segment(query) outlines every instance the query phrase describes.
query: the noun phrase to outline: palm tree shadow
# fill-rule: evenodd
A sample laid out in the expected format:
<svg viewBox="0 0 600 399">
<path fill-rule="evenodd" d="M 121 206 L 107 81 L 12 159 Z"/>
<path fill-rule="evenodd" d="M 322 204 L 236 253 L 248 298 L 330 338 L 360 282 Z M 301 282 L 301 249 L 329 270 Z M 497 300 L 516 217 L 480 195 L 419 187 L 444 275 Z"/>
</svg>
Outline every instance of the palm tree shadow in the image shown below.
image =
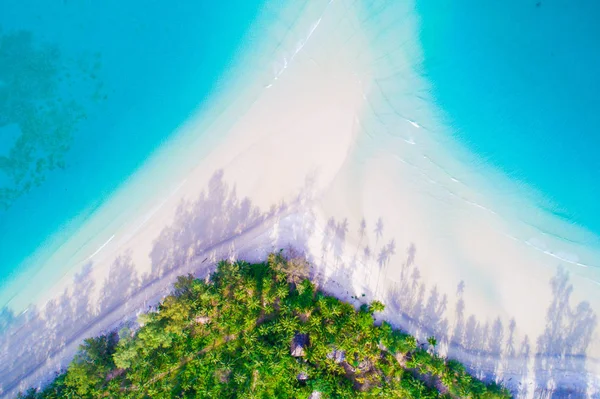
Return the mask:
<svg viewBox="0 0 600 399">
<path fill-rule="evenodd" d="M 268 252 L 291 246 L 305 255 L 314 266 L 311 272 L 319 287 L 357 306 L 377 298 L 382 298 L 387 308 L 380 317 L 416 336 L 423 344 L 430 335 L 436 336 L 442 351 L 466 364 L 469 370 L 485 380 L 502 381 L 519 396 L 535 395 L 542 397 L 580 397 L 581 393 L 571 389 L 568 379 L 576 375 L 586 378 L 586 351 L 591 342 L 598 321 L 589 303 L 570 304 L 571 287 L 567 273 L 561 268 L 550 283 L 553 296 L 548 309 L 546 330 L 536 341 L 535 350 L 529 337 L 518 337 L 518 325 L 511 319 L 506 328 L 501 317 L 491 316 L 485 321 L 467 313 L 463 294 L 467 288 L 464 280 L 458 284 L 453 305 L 450 297 L 436 286 L 428 286 L 422 278 L 417 259 L 417 247 L 413 242 L 399 255 L 395 239 L 384 237 L 382 217 L 377 220 L 372 230 L 363 218 L 357 228 L 358 242 L 349 242 L 352 228 L 347 218 L 330 219 L 321 231 L 316 217 L 309 207 L 314 177 L 309 177 L 294 202 L 274 204 L 268 211 L 262 211 L 248 198 L 238 196 L 236 188 L 225 183 L 223 171 L 217 171 L 197 200 L 180 202 L 173 222 L 159 233 L 149 254 L 149 271 L 140 277 L 127 249 L 116 258 L 100 287 L 92 277 L 93 264 L 87 264 L 75 278 L 71 288 L 39 310 L 33 307 L 19 316 L 6 309 L 0 311 L 0 387 L 6 395 L 30 385 L 38 386 L 50 377 L 48 370 L 61 370 L 74 354 L 78 345 L 84 338 L 105 332 L 159 301 L 179 275 L 192 273 L 201 278 L 212 271 L 216 260 L 236 257 L 251 261 L 264 260 Z M 529 384 L 531 376 L 530 360 L 535 362 L 535 385 Z M 320 245 L 320 252 L 309 251 Z"/>
<path fill-rule="evenodd" d="M 552 300 L 548 308 L 544 333 L 536 341 L 537 347 L 535 358 L 536 369 L 545 371 L 536 375 L 536 394 L 541 397 L 558 398 L 580 398 L 587 397 L 587 393 L 572 389 L 570 379 L 587 375 L 586 364 L 586 356 L 587 350 L 592 341 L 597 324 L 597 316 L 587 301 L 583 301 L 574 306 L 571 305 L 571 295 L 574 287 L 569 283 L 569 274 L 565 269 L 559 268 L 556 274 L 551 280 Z"/>
<path fill-rule="evenodd" d="M 8 309 L 2 310 L 0 320 L 0 391 L 4 396 L 31 386 L 39 386 L 50 378 L 53 372 L 63 369 L 74 355 L 80 342 L 85 338 L 103 333 L 118 327 L 160 300 L 167 293 L 178 275 L 192 272 L 198 275 L 207 273 L 217 259 L 244 252 L 249 253 L 256 248 L 255 242 L 247 237 L 262 237 L 263 253 L 257 254 L 258 259 L 272 249 L 272 241 L 267 233 L 272 228 L 264 222 L 270 218 L 276 221 L 291 211 L 292 207 L 284 203 L 274 206 L 267 212 L 262 212 L 247 198 L 239 198 L 235 188 L 225 184 L 222 171 L 216 171 L 205 189 L 195 201 L 181 202 L 172 223 L 160 232 L 149 254 L 150 272 L 140 277 L 127 249 L 113 261 L 104 280 L 99 286 L 93 275 L 94 264 L 88 263 L 76 274 L 70 287 L 57 298 L 50 300 L 41 310 L 31 306 L 24 314 L 16 315 Z M 297 202 L 307 201 L 307 193 L 302 189 Z"/>
<path fill-rule="evenodd" d="M 587 383 L 586 352 L 591 342 L 597 323 L 597 318 L 588 302 L 582 302 L 574 306 L 569 304 L 572 287 L 568 282 L 569 276 L 563 269 L 559 269 L 550 284 L 553 296 L 547 311 L 548 322 L 544 334 L 536 340 L 536 349 L 528 336 L 518 336 L 518 328 L 513 318 L 506 322 L 500 317 L 491 315 L 483 321 L 466 313 L 467 305 L 462 297 L 467 285 L 462 281 L 457 285 L 455 305 L 451 307 L 448 295 L 441 293 L 436 286 L 428 287 L 422 279 L 417 262 L 417 247 L 413 244 L 408 245 L 404 261 L 396 268 L 386 267 L 395 253 L 395 243 L 393 239 L 379 247 L 375 257 L 368 244 L 360 245 L 367 234 L 366 221 L 362 220 L 358 229 L 359 245 L 349 254 L 339 250 L 346 247 L 346 233 L 349 229 L 347 219 L 340 222 L 330 217 L 322 238 L 321 253 L 313 256 L 317 264 L 317 274 L 326 274 L 324 265 L 319 263 L 332 258 L 336 261 L 320 284 L 342 299 L 359 305 L 380 296 L 379 283 L 375 284 L 375 290 L 370 292 L 358 292 L 353 288 L 356 281 L 365 277 L 361 270 L 370 261 L 372 270 L 376 270 L 371 277 L 376 281 L 380 276 L 386 305 L 385 318 L 415 336 L 423 343 L 431 335 L 436 337 L 446 354 L 465 363 L 470 372 L 486 381 L 502 382 L 518 396 L 525 397 L 532 393 L 536 396 L 557 398 L 562 397 L 580 397 L 588 394 L 584 388 Z M 383 221 L 380 217 L 374 230 L 376 243 L 383 240 Z M 397 282 L 388 281 L 388 273 L 396 274 Z M 577 384 L 569 383 L 570 378 L 585 379 Z M 535 377 L 533 382 L 531 363 L 535 359 Z M 452 311 L 454 321 L 450 324 L 449 317 Z M 340 235 L 339 223 L 344 226 Z"/>
</svg>

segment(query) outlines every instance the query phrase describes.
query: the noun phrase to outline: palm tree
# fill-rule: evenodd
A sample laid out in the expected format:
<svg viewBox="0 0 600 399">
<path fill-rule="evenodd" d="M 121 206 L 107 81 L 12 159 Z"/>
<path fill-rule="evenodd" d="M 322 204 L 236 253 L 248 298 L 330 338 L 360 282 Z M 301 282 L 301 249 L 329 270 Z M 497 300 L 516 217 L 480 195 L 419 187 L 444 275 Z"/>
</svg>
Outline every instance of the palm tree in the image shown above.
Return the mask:
<svg viewBox="0 0 600 399">
<path fill-rule="evenodd" d="M 381 302 L 377 300 L 376 300 L 372 302 L 369 307 L 369 313 L 373 314 L 373 313 L 377 312 L 381 312 L 385 309 L 385 305 Z"/>
<path fill-rule="evenodd" d="M 427 338 L 427 342 L 428 342 L 433 352 L 435 353 L 435 348 L 437 344 L 437 339 L 433 336 L 431 336 Z"/>
</svg>

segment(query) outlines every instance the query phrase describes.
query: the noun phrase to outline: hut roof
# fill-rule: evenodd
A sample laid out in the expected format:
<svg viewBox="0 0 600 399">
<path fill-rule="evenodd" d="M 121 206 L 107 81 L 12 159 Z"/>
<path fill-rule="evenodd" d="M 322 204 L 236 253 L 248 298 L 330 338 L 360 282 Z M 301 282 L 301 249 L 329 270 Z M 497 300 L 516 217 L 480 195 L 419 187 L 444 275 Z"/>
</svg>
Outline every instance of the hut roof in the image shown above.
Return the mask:
<svg viewBox="0 0 600 399">
<path fill-rule="evenodd" d="M 308 334 L 304 334 L 296 333 L 292 339 L 290 353 L 291 351 L 291 356 L 298 357 L 302 357 L 306 355 L 304 350 L 309 344 L 309 338 Z"/>
<path fill-rule="evenodd" d="M 345 351 L 336 349 L 334 349 L 326 355 L 328 359 L 333 359 L 336 363 L 340 363 L 344 361 L 345 359 Z"/>
</svg>

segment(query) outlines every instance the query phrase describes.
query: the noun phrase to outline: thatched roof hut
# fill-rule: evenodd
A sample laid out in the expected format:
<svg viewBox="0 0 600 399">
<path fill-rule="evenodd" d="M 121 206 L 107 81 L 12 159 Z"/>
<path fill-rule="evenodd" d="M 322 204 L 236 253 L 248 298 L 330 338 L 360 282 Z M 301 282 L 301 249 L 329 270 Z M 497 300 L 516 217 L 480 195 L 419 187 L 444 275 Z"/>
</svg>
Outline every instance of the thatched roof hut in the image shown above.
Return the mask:
<svg viewBox="0 0 600 399">
<path fill-rule="evenodd" d="M 306 355 L 304 350 L 309 344 L 309 338 L 308 334 L 304 334 L 296 333 L 292 339 L 290 353 L 291 351 L 291 356 L 296 357 L 303 357 Z"/>
<path fill-rule="evenodd" d="M 328 359 L 332 359 L 338 364 L 344 361 L 345 359 L 345 351 L 336 349 L 334 349 L 326 355 Z"/>
</svg>

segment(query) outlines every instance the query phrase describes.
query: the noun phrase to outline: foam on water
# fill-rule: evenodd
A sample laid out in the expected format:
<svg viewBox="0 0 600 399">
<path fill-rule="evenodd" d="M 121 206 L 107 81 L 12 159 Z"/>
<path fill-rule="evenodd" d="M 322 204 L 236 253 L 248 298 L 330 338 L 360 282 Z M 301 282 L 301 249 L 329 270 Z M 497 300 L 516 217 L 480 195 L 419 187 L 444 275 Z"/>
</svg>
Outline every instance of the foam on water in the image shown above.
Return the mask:
<svg viewBox="0 0 600 399">
<path fill-rule="evenodd" d="M 104 279 L 122 253 L 132 250 L 136 272 L 181 273 L 178 255 L 187 260 L 184 271 L 196 271 L 198 253 L 204 252 L 202 264 L 209 258 L 212 245 L 219 245 L 218 256 L 233 256 L 232 251 L 251 247 L 254 255 L 289 243 L 303 245 L 321 270 L 344 283 L 342 272 L 351 277 L 344 289 L 356 288 L 369 293 L 369 298 L 391 292 L 389 317 L 405 317 L 405 325 L 434 335 L 444 327 L 446 336 L 471 367 L 483 368 L 490 320 L 506 330 L 519 343 L 526 334 L 533 341 L 544 336 L 546 309 L 554 303 L 547 283 L 561 264 L 572 272 L 573 298 L 583 304 L 581 317 L 593 316 L 600 305 L 598 236 L 558 217 L 544 195 L 496 166 L 487 156 L 473 151 L 456 135 L 427 66 L 428 48 L 421 45 L 420 28 L 426 18 L 410 1 L 294 0 L 267 2 L 245 39 L 235 64 L 209 100 L 171 135 L 119 189 L 93 206 L 86 221 L 64 231 L 54 248 L 38 256 L 39 271 L 23 275 L 11 285 L 10 307 L 18 314 L 32 302 L 40 303 L 53 293 L 43 293 L 49 285 L 69 284 L 77 270 L 93 259 L 94 271 Z M 586 342 L 575 348 L 548 349 L 534 360 L 548 362 L 552 380 L 564 383 L 564 368 L 586 379 L 586 352 L 599 357 L 598 343 Z M 180 196 L 180 190 L 191 196 L 201 190 L 215 167 L 227 170 L 218 176 L 221 189 L 230 174 L 233 194 L 199 202 L 205 209 L 178 213 L 177 199 L 183 208 L 193 197 Z M 291 197 L 296 202 L 280 215 L 252 218 L 242 227 L 223 209 L 227 201 L 268 209 Z M 120 316 L 137 306 L 146 308 L 145 297 L 149 290 L 158 298 L 170 282 L 159 274 L 154 285 L 116 299 Z M 506 363 L 489 365 L 485 373 L 506 373 L 528 383 L 517 363 L 524 358 L 508 349 Z M 450 326 L 457 326 L 471 314 L 473 335 L 481 334 L 481 342 L 473 344 L 450 335 Z M 85 318 L 97 331 L 110 326 L 102 310 L 84 308 Z M 578 320 L 564 341 L 589 339 L 587 320 Z M 316 169 L 321 181 L 300 197 L 296 191 Z M 166 240 L 158 240 L 166 257 L 155 264 L 148 254 L 157 249 L 155 239 L 165 232 Z M 447 299 L 455 298 L 469 313 L 457 315 Z M 20 377 L 16 367 L 7 378 L 14 389 Z M 43 358 L 44 353 L 31 353 L 23 349 L 26 360 Z M 215 219 L 227 226 L 206 227 L 206 240 L 204 225 Z M 184 225 L 183 238 L 176 223 L 187 223 L 190 216 L 196 223 Z M 380 283 L 369 284 L 377 273 L 384 276 Z M 76 347 L 60 349 L 65 359 Z M 433 308 L 434 315 L 423 315 L 424 307 Z M 136 121 L 127 121 L 126 128 L 136 128 Z M 393 291 L 395 283 L 402 283 L 400 291 Z M 570 311 L 569 296 L 562 303 Z M 36 366 L 39 376 L 48 371 Z M 360 225 L 360 233 L 348 228 Z M 564 327 L 553 325 L 552 333 Z"/>
<path fill-rule="evenodd" d="M 429 48 L 421 48 L 416 34 L 422 31 L 425 20 L 444 10 L 426 10 L 421 14 L 409 4 L 385 4 L 363 2 L 359 8 L 365 17 L 362 27 L 370 44 L 370 55 L 360 54 L 354 59 L 358 66 L 367 62 L 371 81 L 364 89 L 365 106 L 358 118 L 362 131 L 351 158 L 360 165 L 367 164 L 385 154 L 393 153 L 396 160 L 410 167 L 426 186 L 419 182 L 414 189 L 435 197 L 442 204 L 458 200 L 467 206 L 483 211 L 490 226 L 505 236 L 555 260 L 547 265 L 561 264 L 572 267 L 572 273 L 598 283 L 600 266 L 600 240 L 596 233 L 582 227 L 577 219 L 566 219 L 556 212 L 560 207 L 548 199 L 562 197 L 558 191 L 540 192 L 535 176 L 525 176 L 521 179 L 506 173 L 504 168 L 484 153 L 477 153 L 455 133 L 460 120 L 449 125 L 445 103 L 438 99 L 438 85 L 428 67 L 439 60 L 429 61 Z M 589 194 L 581 201 L 592 201 L 600 176 L 595 180 L 578 180 L 579 176 L 573 171 L 572 183 L 589 188 Z M 368 176 L 356 177 L 351 184 L 353 192 L 361 192 Z M 494 137 L 487 135 L 485 126 L 470 126 L 479 129 L 469 134 L 492 141 Z M 462 100 L 466 109 L 479 99 L 474 91 L 471 98 Z M 452 69 L 448 67 L 440 79 L 452 79 Z M 502 151 L 511 152 L 511 148 L 497 148 L 498 158 L 503 158 Z M 596 213 L 588 213 L 587 217 L 593 226 Z M 462 63 L 468 63 L 469 52 L 453 55 L 468 58 Z M 438 226 L 443 231 L 445 225 L 440 218 Z M 585 128 L 593 130 L 598 126 L 591 124 Z M 522 162 L 540 162 L 525 158 Z M 529 62 L 519 55 L 519 62 Z M 528 135 L 524 130 L 514 134 Z M 433 207 L 430 212 L 437 213 Z M 443 29 L 438 33 L 443 36 Z"/>
<path fill-rule="evenodd" d="M 443 125 L 447 118 L 443 101 L 438 101 L 439 86 L 428 69 L 428 48 L 421 48 L 415 35 L 431 16 L 426 10 L 420 16 L 410 3 L 391 5 L 364 2 L 358 5 L 364 18 L 359 28 L 372 46 L 366 51 L 359 46 L 345 49 L 353 60 L 356 78 L 361 86 L 365 107 L 355 120 L 362 130 L 350 159 L 361 165 L 385 149 L 392 152 L 398 161 L 411 167 L 423 181 L 436 188 L 430 193 L 442 201 L 457 199 L 470 206 L 507 221 L 504 234 L 563 262 L 577 266 L 598 266 L 598 237 L 562 220 L 546 209 L 555 209 L 527 184 L 523 184 L 499 171 L 479 154 L 472 153 L 454 134 L 454 126 Z M 70 270 L 94 256 L 115 238 L 112 232 L 143 209 L 150 219 L 157 205 L 143 207 L 144 197 L 167 198 L 177 185 L 175 176 L 181 176 L 193 166 L 193 157 L 183 156 L 183 147 L 198 148 L 188 144 L 198 141 L 196 125 L 193 133 L 184 134 L 165 145 L 162 160 L 178 158 L 177 164 L 169 161 L 144 171 L 148 179 L 166 184 L 143 189 L 142 178 L 137 178 L 137 191 L 130 187 L 118 196 L 114 194 L 112 211 L 104 211 L 104 222 L 89 224 L 85 234 L 65 245 L 66 238 L 73 235 L 91 215 L 97 213 L 117 183 L 113 180 L 103 185 L 96 179 L 83 179 L 82 173 L 67 174 L 64 181 L 50 175 L 45 187 L 20 201 L 4 217 L 2 245 L 13 249 L 3 251 L 3 263 L 11 273 L 24 253 L 33 253 L 34 245 L 46 241 L 29 261 L 32 271 L 50 257 L 60 252 L 64 270 Z M 243 108 L 250 105 L 261 89 L 270 89 L 303 51 L 334 1 L 317 2 L 290 2 L 283 18 L 282 6 L 265 7 L 256 29 L 247 38 L 245 52 L 248 63 L 238 62 L 238 73 L 228 75 L 230 80 L 252 87 L 239 101 Z M 147 121 L 120 112 L 113 138 L 93 136 L 75 141 L 71 162 L 87 173 L 100 167 L 109 170 L 116 167 L 113 158 L 99 164 L 100 148 L 138 145 L 136 130 L 149 128 Z M 174 132 L 167 123 L 159 123 L 152 140 L 139 153 L 137 161 L 118 166 L 130 171 L 153 151 L 158 139 Z M 60 195 L 52 202 L 42 206 L 24 222 L 22 215 L 40 203 L 40 198 L 58 187 L 77 187 L 79 197 Z M 237 108 L 220 104 L 220 109 L 196 118 L 194 123 L 209 126 L 213 121 L 224 120 L 218 113 Z M 15 296 L 29 276 L 21 273 L 20 279 L 3 291 L 4 302 Z M 158 100 L 155 92 L 150 101 L 138 106 L 132 115 L 141 115 Z M 158 91 L 167 80 L 154 81 L 152 85 L 139 83 L 143 90 Z M 42 274 L 47 282 L 55 280 L 47 275 L 57 272 L 55 263 Z M 21 246 L 11 246 L 11 240 L 21 240 L 24 234 L 31 236 Z M 183 115 L 172 108 L 164 108 L 165 114 Z M 13 25 L 29 22 L 21 18 L 12 18 Z M 52 240 L 47 238 L 52 230 L 59 231 Z M 127 178 L 128 174 L 113 174 L 109 177 Z M 116 136 L 130 137 L 122 142 L 115 141 Z M 109 109 L 97 110 L 97 118 Z M 66 32 L 57 31 L 59 40 Z M 225 125 L 215 131 L 227 131 Z M 210 145 L 201 149 L 209 153 Z M 263 37 L 258 41 L 251 40 L 257 36 Z M 221 95 L 223 103 L 230 100 Z M 302 15 L 303 21 L 293 19 Z M 295 43 L 287 48 L 284 43 Z"/>
<path fill-rule="evenodd" d="M 600 194 L 600 164 L 595 149 L 600 143 L 600 117 L 597 111 L 600 106 L 597 93 L 600 88 L 600 55 L 595 38 L 600 36 L 600 28 L 596 22 L 600 7 L 596 2 L 548 1 L 509 1 L 501 2 L 471 2 L 438 4 L 421 2 L 417 5 L 420 21 L 419 37 L 425 53 L 422 71 L 431 84 L 431 98 L 450 134 L 463 145 L 514 181 L 520 182 L 530 194 L 537 192 L 532 199 L 541 207 L 566 221 L 600 234 L 600 216 L 596 199 Z M 540 225 L 524 212 L 518 216 L 525 222 Z M 561 230 L 551 229 L 554 235 L 563 235 Z"/>
<path fill-rule="evenodd" d="M 167 134 L 170 138 L 162 140 L 159 148 L 145 155 L 144 167 L 131 174 L 120 175 L 119 187 L 110 193 L 103 191 L 101 197 L 93 199 L 92 204 L 75 216 L 59 222 L 55 233 L 50 236 L 33 234 L 33 238 L 44 243 L 27 254 L 28 258 L 8 271 L 13 273 L 0 292 L 0 303 L 7 304 L 13 309 L 21 309 L 49 295 L 46 289 L 60 282 L 67 282 L 86 264 L 86 260 L 109 240 L 119 230 L 124 230 L 125 236 L 115 236 L 93 260 L 98 261 L 103 252 L 117 248 L 135 235 L 128 224 L 141 218 L 147 222 L 166 200 L 175 193 L 187 175 L 227 134 L 231 127 L 252 105 L 264 89 L 283 73 L 274 60 L 290 60 L 315 29 L 314 23 L 324 11 L 321 3 L 292 2 L 288 4 L 271 3 L 261 8 L 261 16 L 252 22 L 247 34 L 240 43 L 231 68 L 224 70 L 212 97 L 204 99 L 200 110 L 177 121 L 178 127 L 172 129 L 162 125 L 153 126 L 154 140 Z M 118 151 L 129 151 L 126 143 L 137 139 L 137 132 L 148 125 L 148 110 L 141 106 L 117 125 L 112 142 L 102 145 L 124 145 Z M 104 183 L 91 180 L 67 179 L 50 181 L 45 183 L 47 190 L 55 190 L 51 183 L 68 186 L 89 195 L 87 184 Z M 163 107 L 165 101 L 152 96 L 144 105 L 161 104 L 159 108 L 172 119 L 182 115 L 174 109 Z M 18 224 L 23 211 L 14 206 L 6 218 L 13 217 L 12 226 L 25 227 L 26 223 Z M 25 246 L 21 245 L 3 253 L 7 257 L 17 257 Z M 54 213 L 50 216 L 45 208 L 39 209 L 45 216 L 66 217 L 54 207 Z M 99 156 L 97 147 L 90 145 L 87 150 L 91 158 Z M 20 198 L 20 204 L 37 202 L 39 197 Z M 95 168 L 99 165 L 92 160 L 87 164 L 78 164 L 83 168 Z M 186 85 L 186 93 L 195 98 L 194 87 Z M 6 234 L 7 239 L 0 244 L 9 246 L 9 239 L 18 240 Z M 107 159 L 103 166 L 109 168 L 114 159 Z M 281 11 L 288 8 L 286 19 L 281 19 Z M 121 136 L 126 141 L 119 144 L 113 141 Z M 197 73 L 202 81 L 213 78 Z M 45 206 L 53 207 L 55 203 L 44 203 Z M 133 230 L 142 228 L 144 221 Z M 295 46 L 281 46 L 285 42 Z M 306 22 L 313 24 L 304 29 Z M 4 224 L 7 231 L 12 225 Z M 80 176 L 83 171 L 75 170 Z M 66 203 L 72 207 L 78 204 Z M 55 226 L 49 223 L 44 227 Z"/>
</svg>

